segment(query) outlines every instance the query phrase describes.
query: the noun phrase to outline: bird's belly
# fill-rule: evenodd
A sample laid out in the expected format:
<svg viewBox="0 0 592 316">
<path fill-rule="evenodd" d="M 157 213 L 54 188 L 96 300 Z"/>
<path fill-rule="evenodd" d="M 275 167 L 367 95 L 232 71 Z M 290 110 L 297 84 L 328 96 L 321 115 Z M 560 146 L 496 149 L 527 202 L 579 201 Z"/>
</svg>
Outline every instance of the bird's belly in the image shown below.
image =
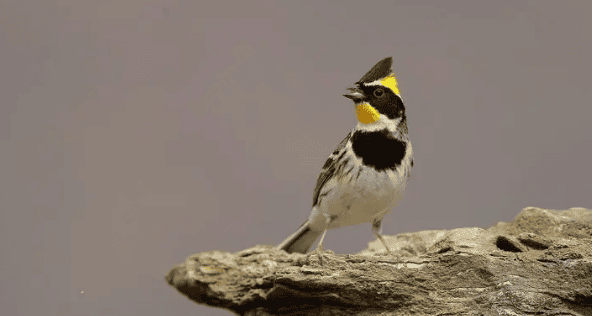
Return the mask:
<svg viewBox="0 0 592 316">
<path fill-rule="evenodd" d="M 372 219 L 383 216 L 391 210 L 401 200 L 406 184 L 407 177 L 394 170 L 388 170 L 377 172 L 364 166 L 356 166 L 349 174 L 351 175 L 338 180 L 339 184 L 334 189 L 335 192 L 331 192 L 333 196 L 324 199 L 325 203 L 320 205 L 322 213 L 327 214 L 332 218 L 328 228 L 330 229 L 339 227 L 359 224 L 372 221 Z"/>
</svg>

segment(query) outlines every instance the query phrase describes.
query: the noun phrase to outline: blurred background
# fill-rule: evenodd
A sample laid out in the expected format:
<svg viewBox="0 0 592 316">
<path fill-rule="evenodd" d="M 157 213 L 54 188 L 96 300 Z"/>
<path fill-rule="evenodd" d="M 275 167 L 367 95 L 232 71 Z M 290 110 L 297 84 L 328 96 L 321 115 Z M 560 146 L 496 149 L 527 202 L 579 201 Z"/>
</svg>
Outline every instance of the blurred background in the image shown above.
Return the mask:
<svg viewBox="0 0 592 316">
<path fill-rule="evenodd" d="M 588 1 L 243 1 L 218 2 L 161 0 L 157 1 L 28 1 L 4 0 L 0 5 L 0 146 L 0 315 L 228 315 L 232 313 L 194 304 L 165 283 L 164 273 L 193 253 L 214 250 L 234 252 L 260 244 L 278 244 L 308 218 L 316 178 L 329 154 L 357 122 L 352 101 L 340 96 L 380 59 L 391 55 L 407 111 L 410 136 L 414 146 L 415 162 L 404 201 L 383 221 L 383 234 L 466 227 L 489 227 L 499 221 L 510 221 L 527 205 L 555 209 L 592 206 L 590 161 L 592 152 L 591 101 L 592 4 Z M 328 232 L 324 246 L 340 254 L 359 252 L 374 238 L 369 223 Z"/>
</svg>

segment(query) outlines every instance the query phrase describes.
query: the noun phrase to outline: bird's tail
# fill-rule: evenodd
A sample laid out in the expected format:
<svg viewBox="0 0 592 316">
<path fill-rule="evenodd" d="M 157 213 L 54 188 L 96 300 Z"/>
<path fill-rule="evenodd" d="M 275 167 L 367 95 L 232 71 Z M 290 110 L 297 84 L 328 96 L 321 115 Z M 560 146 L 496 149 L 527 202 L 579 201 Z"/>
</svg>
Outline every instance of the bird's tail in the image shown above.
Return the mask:
<svg viewBox="0 0 592 316">
<path fill-rule="evenodd" d="M 277 248 L 285 251 L 289 253 L 306 253 L 317 239 L 322 235 L 323 231 L 317 231 L 309 229 L 309 221 L 305 221 L 295 233 L 290 236 L 280 244 Z"/>
</svg>

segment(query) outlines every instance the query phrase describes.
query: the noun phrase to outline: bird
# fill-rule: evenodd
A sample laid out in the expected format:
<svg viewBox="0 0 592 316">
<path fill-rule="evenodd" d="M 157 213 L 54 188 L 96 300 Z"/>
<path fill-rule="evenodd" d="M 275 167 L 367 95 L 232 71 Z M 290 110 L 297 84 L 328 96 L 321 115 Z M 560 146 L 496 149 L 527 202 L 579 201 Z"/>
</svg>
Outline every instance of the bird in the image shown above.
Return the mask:
<svg viewBox="0 0 592 316">
<path fill-rule="evenodd" d="M 296 231 L 276 247 L 289 253 L 307 253 L 316 240 L 321 237 L 316 249 L 322 264 L 323 241 L 327 230 L 370 222 L 374 234 L 382 243 L 388 253 L 393 254 L 383 236 L 381 227 L 383 218 L 401 201 L 413 166 L 413 149 L 408 134 L 406 112 L 395 75 L 391 68 L 393 61 L 391 56 L 378 61 L 354 86 L 345 89 L 349 92 L 343 96 L 353 101 L 358 122 L 327 159 L 318 177 L 313 193 L 312 209 L 308 218 Z"/>
</svg>

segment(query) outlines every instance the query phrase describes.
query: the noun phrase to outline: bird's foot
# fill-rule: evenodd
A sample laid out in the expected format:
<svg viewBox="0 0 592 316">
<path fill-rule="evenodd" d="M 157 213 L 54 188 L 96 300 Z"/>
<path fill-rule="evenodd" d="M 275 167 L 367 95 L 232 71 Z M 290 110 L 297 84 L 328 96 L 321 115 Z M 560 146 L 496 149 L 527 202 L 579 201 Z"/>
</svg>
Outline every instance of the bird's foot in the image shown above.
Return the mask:
<svg viewBox="0 0 592 316">
<path fill-rule="evenodd" d="M 313 255 L 316 255 L 318 258 L 320 265 L 323 265 L 323 256 L 324 250 L 322 244 L 319 244 L 314 251 L 310 252 L 307 257 L 308 258 Z"/>
</svg>

